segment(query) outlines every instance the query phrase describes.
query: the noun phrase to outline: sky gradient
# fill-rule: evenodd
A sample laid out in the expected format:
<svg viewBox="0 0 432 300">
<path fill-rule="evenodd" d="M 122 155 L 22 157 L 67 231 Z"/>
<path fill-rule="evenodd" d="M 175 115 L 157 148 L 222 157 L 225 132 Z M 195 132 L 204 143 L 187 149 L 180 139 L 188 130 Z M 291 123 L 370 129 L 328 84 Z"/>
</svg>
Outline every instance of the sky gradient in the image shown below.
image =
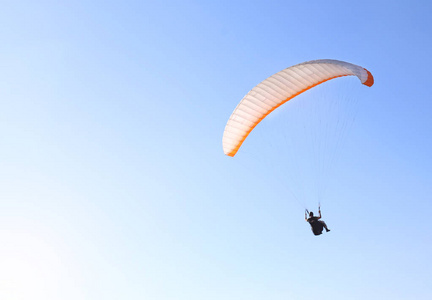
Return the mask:
<svg viewBox="0 0 432 300">
<path fill-rule="evenodd" d="M 344 1 L 105 1 L 0 1 L 0 102 L 0 299 L 149 299 L 154 300 L 271 299 L 328 300 L 349 299 L 432 299 L 432 224 L 427 218 L 432 209 L 432 105 L 428 75 L 432 67 L 432 4 L 428 1 L 363 1 L 355 3 Z M 303 218 L 304 208 L 289 192 L 294 186 L 283 176 L 290 173 L 280 155 L 264 158 L 258 154 L 275 148 L 264 139 L 279 135 L 271 130 L 284 121 L 285 108 L 258 126 L 234 159 L 222 154 L 222 136 L 228 118 L 241 98 L 260 81 L 289 66 L 313 59 L 338 59 L 366 67 L 375 77 L 374 87 L 362 87 L 355 78 L 328 85 L 330 96 L 346 82 L 354 82 L 353 97 L 359 97 L 356 117 L 327 181 L 327 193 L 322 202 L 323 218 L 333 231 L 315 238 Z"/>
</svg>

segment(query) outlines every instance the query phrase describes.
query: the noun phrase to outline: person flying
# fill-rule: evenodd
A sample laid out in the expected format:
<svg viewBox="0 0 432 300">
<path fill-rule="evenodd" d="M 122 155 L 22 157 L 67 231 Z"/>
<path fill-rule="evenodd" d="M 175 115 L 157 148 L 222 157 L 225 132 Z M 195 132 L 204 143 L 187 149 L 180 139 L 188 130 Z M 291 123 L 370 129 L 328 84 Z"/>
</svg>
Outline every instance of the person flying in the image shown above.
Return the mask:
<svg viewBox="0 0 432 300">
<path fill-rule="evenodd" d="M 305 215 L 305 220 L 310 224 L 312 232 L 315 234 L 313 235 L 318 235 L 322 234 L 323 229 L 325 228 L 327 233 L 328 232 L 330 231 L 324 221 L 320 220 L 322 216 L 321 215 L 320 207 L 318 208 L 319 216 L 314 216 L 314 215 L 312 211 L 310 213 L 306 208 Z M 309 218 L 307 217 L 307 213 L 309 213 Z"/>
</svg>

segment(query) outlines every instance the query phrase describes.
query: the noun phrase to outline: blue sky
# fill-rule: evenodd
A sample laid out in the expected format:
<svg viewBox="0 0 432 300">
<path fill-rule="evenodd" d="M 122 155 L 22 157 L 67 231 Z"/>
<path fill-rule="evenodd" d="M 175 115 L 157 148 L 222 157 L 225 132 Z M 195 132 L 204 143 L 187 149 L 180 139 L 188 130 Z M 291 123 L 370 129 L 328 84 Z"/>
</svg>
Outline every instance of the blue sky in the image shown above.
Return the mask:
<svg viewBox="0 0 432 300">
<path fill-rule="evenodd" d="M 2 299 L 251 299 L 431 299 L 432 227 L 427 217 L 431 210 L 432 174 L 432 126 L 429 76 L 432 35 L 431 4 L 427 1 L 363 1 L 355 3 L 344 1 L 262 1 L 4 1 L 0 4 L 0 138 L 0 294 Z M 289 174 L 284 157 L 255 155 L 272 149 L 267 137 L 278 136 L 271 128 L 284 121 L 285 108 L 257 128 L 234 159 L 223 155 L 221 141 L 225 124 L 238 102 L 251 88 L 269 76 L 291 65 L 321 58 L 339 59 L 363 66 L 374 74 L 376 84 L 369 90 L 353 78 L 328 85 L 330 97 L 347 82 L 354 82 L 353 97 L 360 98 L 355 120 L 327 180 L 327 192 L 323 202 L 323 216 L 332 231 L 319 237 L 313 236 L 303 218 L 304 207 L 289 192 L 294 188 L 284 176 Z"/>
</svg>

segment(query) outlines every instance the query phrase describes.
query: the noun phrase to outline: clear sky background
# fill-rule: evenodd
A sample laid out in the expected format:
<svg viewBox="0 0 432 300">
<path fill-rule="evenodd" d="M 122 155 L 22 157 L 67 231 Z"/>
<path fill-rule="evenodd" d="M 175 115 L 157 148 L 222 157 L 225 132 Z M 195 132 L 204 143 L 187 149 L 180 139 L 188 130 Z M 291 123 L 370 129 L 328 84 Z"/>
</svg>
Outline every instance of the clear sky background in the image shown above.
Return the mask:
<svg viewBox="0 0 432 300">
<path fill-rule="evenodd" d="M 429 218 L 432 208 L 432 109 L 430 75 L 432 68 L 432 7 L 429 1 L 16 1 L 2 0 L 0 8 L 0 299 L 149 299 L 153 300 L 286 299 L 432 299 L 432 224 Z M 247 158 L 250 152 L 273 148 L 261 140 L 283 116 L 283 111 L 258 128 L 234 159 L 223 155 L 221 139 L 226 122 L 240 99 L 260 81 L 285 68 L 301 62 L 324 58 L 339 59 L 363 66 L 374 74 L 375 84 L 371 89 L 360 85 L 356 78 L 350 78 L 361 93 L 357 116 L 329 178 L 326 196 L 322 201 L 323 217 L 333 231 L 315 238 L 303 218 L 304 207 L 289 193 L 290 181 L 274 174 L 286 162 L 278 156 L 269 156 L 263 163 Z"/>
</svg>

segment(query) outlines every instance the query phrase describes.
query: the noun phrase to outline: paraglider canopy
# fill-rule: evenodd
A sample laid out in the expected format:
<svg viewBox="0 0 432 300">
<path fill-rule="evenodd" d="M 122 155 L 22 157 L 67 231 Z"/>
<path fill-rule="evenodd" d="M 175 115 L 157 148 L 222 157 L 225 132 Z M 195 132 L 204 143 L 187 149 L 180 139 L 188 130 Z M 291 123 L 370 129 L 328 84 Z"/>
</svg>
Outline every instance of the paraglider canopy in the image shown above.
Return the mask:
<svg viewBox="0 0 432 300">
<path fill-rule="evenodd" d="M 237 153 L 242 144 L 253 129 L 269 114 L 277 108 L 291 99 L 304 92 L 324 82 L 338 77 L 347 76 L 357 76 L 363 84 L 370 87 L 374 84 L 374 79 L 371 73 L 364 68 L 353 64 L 336 60 L 324 59 L 305 62 L 285 69 L 271 76 L 260 83 L 251 90 L 239 103 L 230 117 L 226 125 L 223 137 L 223 149 L 225 154 L 232 157 Z"/>
</svg>

